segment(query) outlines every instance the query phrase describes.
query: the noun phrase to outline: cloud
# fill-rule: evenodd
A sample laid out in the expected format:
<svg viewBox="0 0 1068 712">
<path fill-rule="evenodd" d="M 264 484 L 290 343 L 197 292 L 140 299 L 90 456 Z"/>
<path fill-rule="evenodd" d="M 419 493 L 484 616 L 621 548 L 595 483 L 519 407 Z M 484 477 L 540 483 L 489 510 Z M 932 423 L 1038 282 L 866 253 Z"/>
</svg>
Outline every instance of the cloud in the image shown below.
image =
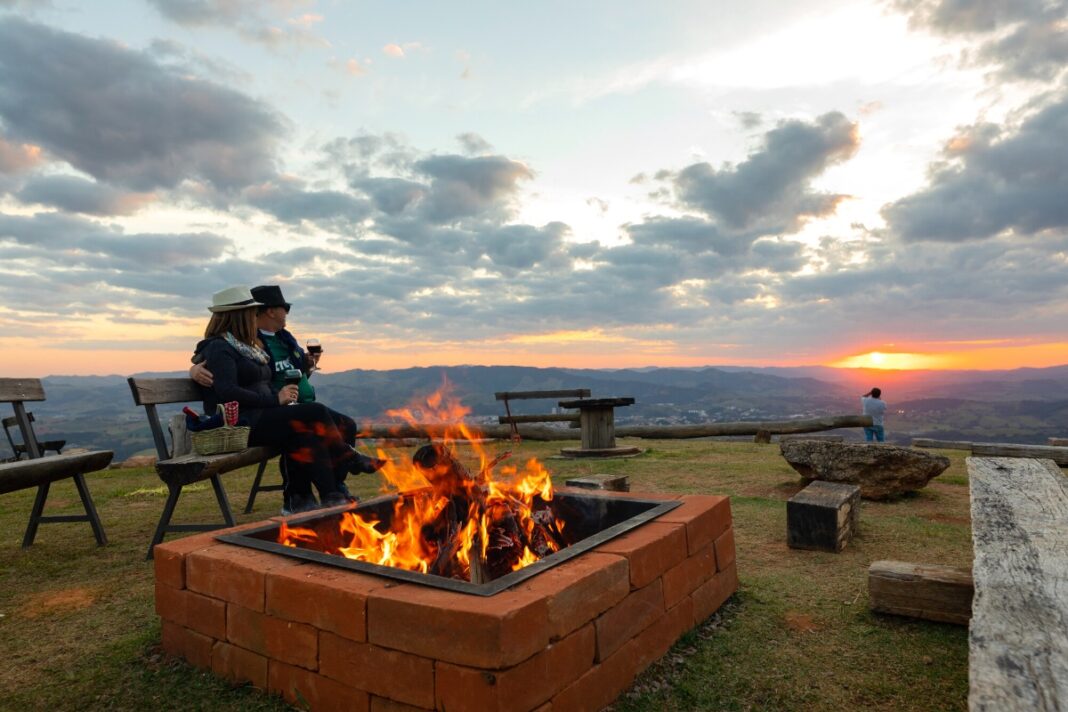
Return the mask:
<svg viewBox="0 0 1068 712">
<path fill-rule="evenodd" d="M 293 16 L 289 15 L 313 4 L 310 0 L 271 0 L 267 3 L 260 0 L 146 0 L 162 15 L 169 20 L 185 27 L 197 27 L 216 26 L 234 30 L 244 39 L 274 48 L 284 45 L 299 46 L 329 46 L 329 42 L 312 32 L 311 28 L 323 20 L 322 15 L 306 12 Z M 283 26 L 273 24 L 274 20 L 264 16 L 268 12 L 276 19 L 285 18 Z"/>
<path fill-rule="evenodd" d="M 42 151 L 39 147 L 28 144 L 17 144 L 0 139 L 0 174 L 15 174 L 23 172 L 35 167 L 42 163 L 43 159 Z"/>
<path fill-rule="evenodd" d="M 1068 2 L 1062 0 L 894 0 L 891 5 L 909 16 L 910 24 L 917 28 L 925 28 L 942 35 L 975 38 L 979 40 L 978 48 L 965 53 L 964 60 L 970 64 L 992 64 L 999 67 L 999 75 L 1003 78 L 1051 80 L 1057 77 L 1068 64 Z"/>
<path fill-rule="evenodd" d="M 13 18 L 0 20 L 0 114 L 8 134 L 16 140 L 31 142 L 93 177 L 136 192 L 173 188 L 185 180 L 205 181 L 224 194 L 273 176 L 277 145 L 285 130 L 283 119 L 265 105 L 235 91 L 206 80 L 180 75 L 156 62 L 150 55 L 122 48 L 114 43 L 86 38 Z"/>
<path fill-rule="evenodd" d="M 132 193 L 119 190 L 107 185 L 73 176 L 58 175 L 40 177 L 28 181 L 22 189 L 15 194 L 18 199 L 24 203 L 45 205 L 69 212 L 103 216 L 133 214 L 157 198 L 152 193 Z"/>
<path fill-rule="evenodd" d="M 933 167 L 928 186 L 883 208 L 882 213 L 892 233 L 907 241 L 957 241 L 989 238 L 1007 231 L 1020 235 L 1033 235 L 1049 229 L 1068 227 L 1068 142 L 1068 92 L 1063 92 L 1026 118 L 1017 127 L 980 124 L 969 127 L 948 144 L 943 161 Z"/>
<path fill-rule="evenodd" d="M 510 199 L 514 198 L 521 182 L 535 177 L 533 171 L 522 163 L 500 156 L 467 157 L 456 155 L 436 155 L 415 162 L 412 167 L 415 172 L 430 179 L 429 191 L 421 204 L 421 209 L 428 220 L 435 223 L 445 223 L 469 217 L 490 214 L 498 215 L 508 212 Z"/>
<path fill-rule="evenodd" d="M 471 132 L 468 132 L 457 135 L 457 139 L 466 155 L 479 155 L 491 152 L 493 148 L 491 144 L 478 134 Z"/>
<path fill-rule="evenodd" d="M 390 43 L 383 46 L 382 51 L 385 55 L 395 58 L 402 58 L 406 55 L 404 49 L 400 46 L 394 43 Z"/>
<path fill-rule="evenodd" d="M 765 134 L 762 145 L 740 164 L 717 170 L 707 163 L 693 164 L 673 176 L 675 193 L 684 205 L 700 210 L 728 229 L 766 234 L 796 231 L 809 218 L 833 213 L 839 201 L 846 196 L 813 192 L 808 183 L 831 166 L 852 157 L 859 146 L 858 127 L 839 112 L 830 112 L 819 117 L 812 123 L 795 120 L 785 121 Z"/>
<path fill-rule="evenodd" d="M 250 204 L 272 215 L 282 222 L 293 225 L 306 221 L 329 228 L 347 231 L 370 215 L 370 203 L 361 197 L 334 190 L 305 190 L 301 183 L 278 181 L 252 187 L 244 192 L 243 197 Z"/>
</svg>

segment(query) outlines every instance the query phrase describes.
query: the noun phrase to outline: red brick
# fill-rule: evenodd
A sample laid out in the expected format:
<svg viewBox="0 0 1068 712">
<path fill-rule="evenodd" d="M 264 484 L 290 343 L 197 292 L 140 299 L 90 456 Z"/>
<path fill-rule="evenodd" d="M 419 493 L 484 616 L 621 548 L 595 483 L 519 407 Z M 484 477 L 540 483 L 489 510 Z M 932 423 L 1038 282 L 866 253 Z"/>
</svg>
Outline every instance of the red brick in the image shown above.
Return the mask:
<svg viewBox="0 0 1068 712">
<path fill-rule="evenodd" d="M 413 705 L 432 708 L 434 704 L 434 664 L 430 659 L 383 648 L 367 643 L 355 642 L 328 632 L 321 632 L 320 637 L 320 670 L 323 675 L 352 687 L 377 695 Z"/>
<path fill-rule="evenodd" d="M 683 599 L 689 596 L 693 591 L 716 573 L 716 560 L 713 547 L 709 545 L 663 574 L 664 597 L 665 607 L 670 609 Z"/>
<path fill-rule="evenodd" d="M 694 625 L 693 618 L 693 600 L 688 597 L 667 612 L 658 620 L 626 644 L 619 652 L 634 659 L 637 673 L 641 673 L 651 664 L 665 655 L 679 638 Z"/>
<path fill-rule="evenodd" d="M 179 590 L 158 582 L 155 587 L 155 610 L 162 618 L 191 629 L 216 639 L 224 639 L 226 635 L 226 605 L 223 601 L 211 598 L 186 590 Z"/>
<path fill-rule="evenodd" d="M 626 655 L 627 650 L 621 650 L 592 668 L 573 683 L 566 687 L 551 700 L 552 709 L 570 712 L 598 712 L 613 701 L 630 686 L 636 675 L 636 661 L 633 656 Z"/>
<path fill-rule="evenodd" d="M 458 664 L 489 669 L 503 669 L 519 663 L 546 647 L 549 641 L 547 603 L 544 597 L 522 588 L 509 589 L 488 598 L 413 585 L 403 584 L 374 591 L 367 597 L 368 641 L 381 646 Z"/>
<path fill-rule="evenodd" d="M 665 612 L 661 578 L 649 585 L 632 593 L 624 600 L 598 618 L 595 622 L 597 637 L 597 661 L 605 660 L 632 638 L 662 616 Z"/>
<path fill-rule="evenodd" d="M 428 712 L 428 708 L 417 707 L 402 703 L 382 697 L 372 695 L 370 703 L 370 712 Z"/>
<path fill-rule="evenodd" d="M 667 570 L 683 560 L 687 555 L 685 528 L 681 524 L 671 523 L 662 523 L 658 520 L 641 526 L 623 535 L 598 546 L 595 551 L 599 553 L 609 553 L 624 556 L 628 559 L 630 572 L 630 583 L 632 590 L 645 587 Z"/>
<path fill-rule="evenodd" d="M 550 702 L 542 706 L 537 708 L 534 712 L 551 712 L 552 708 L 552 703 Z"/>
<path fill-rule="evenodd" d="M 195 667 L 207 670 L 211 668 L 211 654 L 213 639 L 167 621 L 162 622 L 162 647 L 168 654 L 182 658 Z"/>
<path fill-rule="evenodd" d="M 280 618 L 309 624 L 323 630 L 327 630 L 355 641 L 366 641 L 366 603 L 369 592 L 389 585 L 384 579 L 358 572 L 313 564 L 285 569 L 269 573 L 266 578 L 266 611 Z"/>
<path fill-rule="evenodd" d="M 710 580 L 695 590 L 692 595 L 694 606 L 694 625 L 699 624 L 719 609 L 728 598 L 737 590 L 738 582 L 735 564 L 731 564 L 727 570 L 718 573 Z"/>
<path fill-rule="evenodd" d="M 154 604 L 156 613 L 162 620 L 171 622 L 177 625 L 185 626 L 188 619 L 186 600 L 189 592 L 181 589 L 174 588 L 158 581 L 155 586 Z"/>
<path fill-rule="evenodd" d="M 178 539 L 162 542 L 153 548 L 153 560 L 156 581 L 165 583 L 175 588 L 185 588 L 185 557 L 193 552 L 224 544 L 216 539 L 217 535 L 224 533 L 234 533 L 261 525 L 264 522 L 253 522 L 240 525 L 227 529 L 198 533 Z"/>
<path fill-rule="evenodd" d="M 710 544 L 732 525 L 729 497 L 706 495 L 685 495 L 678 498 L 683 502 L 681 506 L 658 517 L 656 522 L 679 523 L 686 525 L 688 555 L 692 555 Z"/>
<path fill-rule="evenodd" d="M 730 528 L 715 540 L 716 571 L 726 571 L 735 561 L 735 542 L 733 532 L 733 528 Z"/>
<path fill-rule="evenodd" d="M 222 545 L 193 552 L 186 557 L 186 585 L 190 590 L 240 605 L 251 610 L 263 612 L 265 605 L 265 577 L 267 573 L 303 565 L 301 561 L 252 549 L 229 545 Z"/>
<path fill-rule="evenodd" d="M 589 552 L 549 569 L 520 584 L 516 587 L 545 597 L 547 603 L 550 640 L 558 640 L 584 625 L 626 597 L 630 590 L 629 577 L 629 566 L 626 558 L 618 555 Z"/>
<path fill-rule="evenodd" d="M 268 667 L 268 661 L 266 657 L 239 647 L 222 642 L 216 642 L 212 648 L 211 665 L 213 672 L 217 675 L 236 683 L 249 683 L 260 689 L 267 689 Z"/>
<path fill-rule="evenodd" d="M 309 625 L 283 620 L 229 603 L 227 614 L 227 640 L 238 646 L 282 662 L 314 670 L 318 668 L 318 632 Z"/>
<path fill-rule="evenodd" d="M 564 687 L 573 682 L 593 665 L 596 637 L 592 625 L 587 625 L 528 660 L 508 670 L 492 672 L 440 662 L 436 662 L 436 708 L 456 712 L 508 712 L 512 710 L 531 710 L 545 702 Z"/>
<path fill-rule="evenodd" d="M 303 709 L 307 708 L 313 711 L 338 712 L 369 712 L 369 696 L 365 691 L 357 690 L 313 672 L 271 660 L 268 669 L 268 688 L 271 693 L 281 694 L 286 701 Z"/>
</svg>

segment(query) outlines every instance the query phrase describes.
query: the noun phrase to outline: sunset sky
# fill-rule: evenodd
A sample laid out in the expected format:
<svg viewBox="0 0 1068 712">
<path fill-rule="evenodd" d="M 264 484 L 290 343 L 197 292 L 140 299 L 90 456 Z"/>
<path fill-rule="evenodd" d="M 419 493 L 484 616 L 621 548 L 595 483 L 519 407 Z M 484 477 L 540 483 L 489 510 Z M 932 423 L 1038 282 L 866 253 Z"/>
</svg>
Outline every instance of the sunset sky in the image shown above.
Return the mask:
<svg viewBox="0 0 1068 712">
<path fill-rule="evenodd" d="M 326 370 L 467 363 L 589 367 L 818 364 L 890 368 L 1011 368 L 1068 362 L 1068 0 L 822 0 L 377 3 L 334 0 L 0 0 L 0 377 L 182 370 L 205 325 L 212 293 L 233 284 L 279 284 L 294 307 L 289 323 L 298 338 L 320 337 Z"/>
</svg>

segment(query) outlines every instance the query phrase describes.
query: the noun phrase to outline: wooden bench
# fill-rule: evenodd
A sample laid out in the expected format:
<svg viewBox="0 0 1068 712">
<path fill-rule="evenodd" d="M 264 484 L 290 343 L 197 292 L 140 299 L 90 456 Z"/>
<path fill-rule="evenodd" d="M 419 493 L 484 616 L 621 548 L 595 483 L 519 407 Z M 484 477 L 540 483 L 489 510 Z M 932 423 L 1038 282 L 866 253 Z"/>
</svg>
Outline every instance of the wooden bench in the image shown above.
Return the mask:
<svg viewBox="0 0 1068 712">
<path fill-rule="evenodd" d="M 572 423 L 574 428 L 579 425 L 580 419 L 579 414 L 547 414 L 511 415 L 510 400 L 552 399 L 565 398 L 588 398 L 592 392 L 588 389 L 572 389 L 570 390 L 556 390 L 495 392 L 495 399 L 504 403 L 506 415 L 498 418 L 499 424 L 509 424 L 512 428 L 512 440 L 519 440 L 519 434 L 517 425 L 521 423 L 552 422 L 565 422 Z"/>
<path fill-rule="evenodd" d="M 34 432 L 30 415 L 25 409 L 24 402 L 45 401 L 43 385 L 39 379 L 22 379 L 0 378 L 0 402 L 11 403 L 15 412 L 14 419 L 20 430 L 28 459 L 0 464 L 0 494 L 37 487 L 37 493 L 21 546 L 28 547 L 33 544 L 39 524 L 88 521 L 99 546 L 107 545 L 107 538 L 84 478 L 85 474 L 105 469 L 110 463 L 114 453 L 110 451 L 95 451 L 42 457 L 42 449 Z M 64 479 L 73 479 L 85 511 L 84 515 L 43 515 L 51 484 Z"/>
<path fill-rule="evenodd" d="M 145 558 L 152 558 L 154 546 L 162 541 L 166 533 L 184 531 L 206 531 L 235 526 L 235 521 L 220 476 L 234 470 L 258 463 L 258 468 L 245 511 L 250 513 L 257 493 L 264 490 L 280 490 L 282 485 L 260 485 L 267 462 L 279 454 L 277 448 L 251 447 L 239 452 L 207 456 L 186 453 L 174 457 L 165 437 L 156 406 L 164 404 L 202 403 L 202 393 L 199 386 L 190 378 L 163 378 L 155 379 L 130 377 L 128 381 L 136 405 L 144 406 L 158 454 L 156 469 L 158 476 L 167 485 L 169 494 Z M 170 524 L 182 487 L 204 480 L 210 480 L 224 523 Z"/>
<path fill-rule="evenodd" d="M 969 636 L 969 709 L 974 710 L 1068 710 L 1068 478 L 1048 459 L 1016 459 L 1000 457 L 971 457 L 967 459 L 970 485 L 972 534 L 974 551 L 973 574 L 975 592 Z"/>
<path fill-rule="evenodd" d="M 18 427 L 18 416 L 13 416 L 2 419 L 1 423 L 10 446 L 14 455 L 14 460 L 21 460 L 24 455 L 29 457 L 30 455 L 27 443 L 25 439 L 20 443 L 16 442 L 11 432 L 12 428 Z M 63 440 L 41 441 L 37 439 L 37 446 L 41 452 L 54 451 L 59 455 L 67 442 Z M 29 423 L 35 423 L 35 418 L 33 412 L 26 412 L 26 417 Z"/>
</svg>

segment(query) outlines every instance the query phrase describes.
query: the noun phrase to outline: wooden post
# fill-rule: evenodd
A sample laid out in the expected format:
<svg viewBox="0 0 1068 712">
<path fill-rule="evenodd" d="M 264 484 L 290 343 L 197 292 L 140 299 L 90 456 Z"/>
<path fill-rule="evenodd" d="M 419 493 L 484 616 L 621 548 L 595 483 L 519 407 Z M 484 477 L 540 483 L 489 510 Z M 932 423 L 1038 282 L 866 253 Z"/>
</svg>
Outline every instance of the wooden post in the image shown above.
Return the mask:
<svg viewBox="0 0 1068 712">
<path fill-rule="evenodd" d="M 855 533 L 859 520 L 860 498 L 860 486 L 815 480 L 787 501 L 787 543 L 792 548 L 830 551 L 836 553 L 842 550 Z"/>
</svg>

